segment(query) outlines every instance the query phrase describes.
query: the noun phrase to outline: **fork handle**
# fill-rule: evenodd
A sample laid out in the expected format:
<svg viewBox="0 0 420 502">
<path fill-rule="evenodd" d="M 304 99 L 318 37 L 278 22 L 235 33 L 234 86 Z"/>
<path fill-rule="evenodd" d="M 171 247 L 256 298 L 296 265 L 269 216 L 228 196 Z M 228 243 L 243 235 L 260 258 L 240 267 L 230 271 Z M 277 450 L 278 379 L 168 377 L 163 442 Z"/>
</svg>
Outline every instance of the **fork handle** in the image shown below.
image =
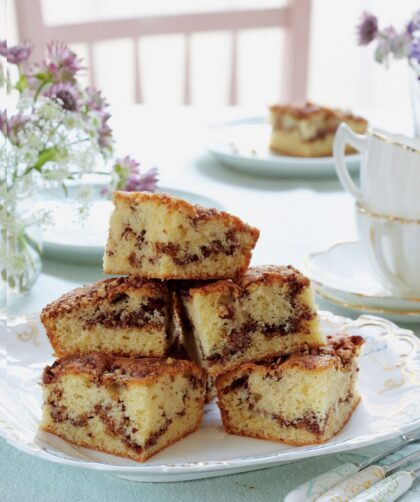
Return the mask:
<svg viewBox="0 0 420 502">
<path fill-rule="evenodd" d="M 290 492 L 289 493 L 284 500 L 284 502 L 313 502 L 325 492 L 346 478 L 358 472 L 358 467 L 354 464 L 350 463 L 346 463 L 330 470 L 306 482 Z"/>
<path fill-rule="evenodd" d="M 396 472 L 382 481 L 372 486 L 368 489 L 350 500 L 350 502 L 391 502 L 396 500 L 404 493 L 409 490 L 412 485 L 414 480 L 414 476 L 412 472 L 404 471 Z"/>
<path fill-rule="evenodd" d="M 385 476 L 385 472 L 384 468 L 378 465 L 371 465 L 365 469 L 347 478 L 333 487 L 318 498 L 315 502 L 347 502 L 361 492 L 379 481 L 383 480 Z"/>
</svg>

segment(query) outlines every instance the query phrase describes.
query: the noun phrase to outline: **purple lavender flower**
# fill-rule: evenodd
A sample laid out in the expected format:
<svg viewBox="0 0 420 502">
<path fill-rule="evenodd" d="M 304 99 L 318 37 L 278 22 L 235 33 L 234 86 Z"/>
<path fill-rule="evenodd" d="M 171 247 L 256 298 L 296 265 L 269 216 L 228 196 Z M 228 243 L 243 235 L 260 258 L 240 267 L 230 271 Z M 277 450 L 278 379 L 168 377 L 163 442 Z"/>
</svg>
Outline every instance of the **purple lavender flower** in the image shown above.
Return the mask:
<svg viewBox="0 0 420 502">
<path fill-rule="evenodd" d="M 19 134 L 28 122 L 30 122 L 30 117 L 19 113 L 9 118 L 5 117 L 7 123 L 2 125 L 2 131 L 8 138 L 11 143 L 15 145 L 19 145 L 20 141 Z"/>
<path fill-rule="evenodd" d="M 22 64 L 20 68 L 23 75 L 25 76 L 29 89 L 35 90 L 39 85 L 40 81 L 37 76 L 36 76 L 38 72 L 42 71 L 38 65 L 29 61 L 27 61 Z"/>
<path fill-rule="evenodd" d="M 102 112 L 105 108 L 109 106 L 105 99 L 102 95 L 101 92 L 91 87 L 85 88 L 86 98 L 86 106 L 88 110 L 90 110 Z"/>
<path fill-rule="evenodd" d="M 4 110 L 0 112 L 0 131 L 4 134 L 2 135 L 7 136 L 7 110 Z"/>
<path fill-rule="evenodd" d="M 76 73 L 83 69 L 81 61 L 77 56 L 66 44 L 59 42 L 55 42 L 53 41 L 47 45 L 47 60 L 42 63 L 43 69 L 49 72 L 54 82 L 73 81 Z"/>
<path fill-rule="evenodd" d="M 394 59 L 399 59 L 408 58 L 420 64 L 420 10 L 416 10 L 403 32 L 398 33 L 392 25 L 379 32 L 378 27 L 377 18 L 371 14 L 366 12 L 363 13 L 360 25 L 358 27 L 358 41 L 360 45 L 368 45 L 374 38 L 378 41 L 375 53 L 375 60 L 388 66 L 390 56 L 392 55 Z"/>
<path fill-rule="evenodd" d="M 27 61 L 31 55 L 33 50 L 33 46 L 29 43 L 19 45 L 8 48 L 7 53 L 7 62 L 18 65 Z"/>
<path fill-rule="evenodd" d="M 155 192 L 158 180 L 158 168 L 154 167 L 150 169 L 144 174 L 134 177 L 127 182 L 125 189 L 128 191 L 142 191 Z"/>
<path fill-rule="evenodd" d="M 157 168 L 151 168 L 144 174 L 140 174 L 140 166 L 138 162 L 127 155 L 127 157 L 116 159 L 113 169 L 114 180 L 116 178 L 114 185 L 114 189 L 118 190 L 133 191 L 145 191 L 154 192 L 157 184 L 157 176 L 158 172 Z"/>
<path fill-rule="evenodd" d="M 414 13 L 412 18 L 407 26 L 407 32 L 412 36 L 415 32 L 420 31 L 420 10 L 419 10 Z"/>
<path fill-rule="evenodd" d="M 0 43 L 0 56 L 7 57 L 7 41 L 5 40 L 1 40 Z"/>
<path fill-rule="evenodd" d="M 126 157 L 116 159 L 115 163 L 113 167 L 114 172 L 117 174 L 118 178 L 117 189 L 124 189 L 131 179 L 137 178 L 140 174 L 139 169 L 140 165 L 137 161 L 128 156 L 124 156 Z"/>
<path fill-rule="evenodd" d="M 71 111 L 77 111 L 79 108 L 79 97 L 77 89 L 69 82 L 59 82 L 52 85 L 44 92 L 44 96 L 50 97 L 55 100 L 65 109 Z"/>
<path fill-rule="evenodd" d="M 378 24 L 377 17 L 367 12 L 363 12 L 361 18 L 360 24 L 357 26 L 358 44 L 361 45 L 367 45 L 374 40 L 378 33 Z"/>
<path fill-rule="evenodd" d="M 414 39 L 412 42 L 410 49 L 409 57 L 415 60 L 420 64 L 420 39 Z"/>
<path fill-rule="evenodd" d="M 110 150 L 112 147 L 113 139 L 112 135 L 112 131 L 107 122 L 111 115 L 107 113 L 102 113 L 101 120 L 101 125 L 98 131 L 98 143 L 100 147 L 104 150 Z"/>
<path fill-rule="evenodd" d="M 157 168 L 152 168 L 142 175 L 139 168 L 139 163 L 127 156 L 122 160 L 129 172 L 129 175 L 122 189 L 128 191 L 148 191 L 152 192 L 155 191 L 157 182 Z"/>
<path fill-rule="evenodd" d="M 0 55 L 6 57 L 9 63 L 18 65 L 28 60 L 32 53 L 33 47 L 31 43 L 26 43 L 8 48 L 7 45 L 7 40 L 0 41 Z"/>
</svg>

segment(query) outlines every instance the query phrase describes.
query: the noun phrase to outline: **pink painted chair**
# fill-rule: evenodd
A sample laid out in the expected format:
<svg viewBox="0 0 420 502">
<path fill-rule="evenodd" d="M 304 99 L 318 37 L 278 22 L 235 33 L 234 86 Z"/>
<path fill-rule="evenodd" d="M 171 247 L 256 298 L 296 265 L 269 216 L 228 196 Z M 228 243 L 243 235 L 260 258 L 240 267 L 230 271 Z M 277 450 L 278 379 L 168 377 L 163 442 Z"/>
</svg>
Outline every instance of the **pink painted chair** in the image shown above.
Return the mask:
<svg viewBox="0 0 420 502">
<path fill-rule="evenodd" d="M 258 28 L 277 28 L 285 30 L 286 40 L 281 74 L 283 86 L 282 99 L 287 102 L 304 100 L 306 96 L 307 86 L 310 15 L 311 0 L 291 0 L 284 6 L 276 8 L 239 10 L 137 17 L 128 19 L 108 20 L 62 25 L 46 25 L 42 17 L 41 0 L 16 0 L 17 21 L 20 40 L 35 41 L 36 45 L 34 56 L 40 59 L 43 55 L 42 51 L 48 41 L 53 39 L 69 43 L 87 43 L 90 63 L 90 83 L 94 85 L 95 80 L 93 59 L 94 55 L 93 46 L 95 42 L 120 38 L 132 38 L 134 48 L 135 102 L 142 103 L 141 76 L 137 41 L 143 36 L 173 34 L 183 34 L 185 38 L 185 82 L 183 94 L 183 104 L 191 104 L 190 47 L 190 37 L 192 33 L 223 31 L 231 32 L 231 60 L 229 80 L 229 105 L 237 104 L 237 72 L 238 50 L 237 38 L 239 30 Z"/>
</svg>

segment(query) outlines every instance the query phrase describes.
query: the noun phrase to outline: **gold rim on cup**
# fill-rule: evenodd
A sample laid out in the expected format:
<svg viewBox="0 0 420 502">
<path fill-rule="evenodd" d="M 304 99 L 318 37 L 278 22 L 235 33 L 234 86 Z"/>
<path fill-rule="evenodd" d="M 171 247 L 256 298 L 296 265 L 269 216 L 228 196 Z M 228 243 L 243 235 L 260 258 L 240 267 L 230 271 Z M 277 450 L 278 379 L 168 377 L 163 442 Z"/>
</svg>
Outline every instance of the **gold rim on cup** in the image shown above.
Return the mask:
<svg viewBox="0 0 420 502">
<path fill-rule="evenodd" d="M 420 150 L 412 146 L 407 144 L 390 138 L 382 134 L 375 130 L 369 129 L 368 129 L 367 133 L 389 144 L 391 144 L 412 152 L 416 153 L 420 153 Z"/>
<path fill-rule="evenodd" d="M 356 207 L 358 212 L 371 218 L 375 219 L 388 221 L 394 223 L 413 224 L 420 225 L 420 219 L 411 219 L 407 218 L 388 215 L 378 214 L 371 211 L 362 206 L 360 203 L 356 202 Z"/>
</svg>

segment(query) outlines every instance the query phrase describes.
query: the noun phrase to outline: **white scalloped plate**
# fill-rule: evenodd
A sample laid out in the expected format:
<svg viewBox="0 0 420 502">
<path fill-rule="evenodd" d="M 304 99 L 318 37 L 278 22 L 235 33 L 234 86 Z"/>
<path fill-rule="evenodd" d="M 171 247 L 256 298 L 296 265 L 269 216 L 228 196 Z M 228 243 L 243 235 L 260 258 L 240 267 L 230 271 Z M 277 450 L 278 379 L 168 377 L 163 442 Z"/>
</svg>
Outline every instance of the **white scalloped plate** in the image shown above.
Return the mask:
<svg viewBox="0 0 420 502">
<path fill-rule="evenodd" d="M 43 367 L 52 361 L 52 351 L 38 318 L 16 318 L 8 321 L 7 365 L 0 368 L 0 434 L 13 446 L 31 455 L 59 463 L 107 472 L 130 480 L 163 482 L 204 478 L 254 470 L 309 457 L 354 449 L 395 437 L 420 425 L 420 342 L 411 331 L 401 329 L 391 322 L 372 316 L 363 316 L 354 321 L 322 312 L 321 319 L 325 332 L 345 332 L 362 335 L 366 340 L 364 351 L 360 359 L 359 389 L 363 400 L 342 432 L 325 444 L 301 447 L 294 447 L 274 442 L 240 437 L 227 434 L 223 431 L 216 403 L 208 404 L 203 422 L 199 430 L 153 457 L 143 464 L 72 445 L 49 434 L 36 432 L 41 415 L 41 389 L 38 385 Z"/>
</svg>

